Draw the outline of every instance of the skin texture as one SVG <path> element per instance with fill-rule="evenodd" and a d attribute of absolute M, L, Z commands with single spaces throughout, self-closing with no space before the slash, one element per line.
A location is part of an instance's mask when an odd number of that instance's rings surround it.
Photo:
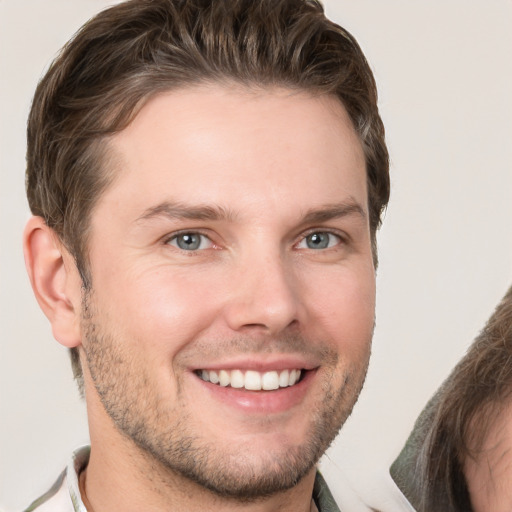
<path fill-rule="evenodd" d="M 508 402 L 492 422 L 487 422 L 490 426 L 482 445 L 475 453 L 474 457 L 468 457 L 464 463 L 464 472 L 474 512 L 509 512 L 512 507 L 512 403 Z M 485 421 L 481 417 L 479 421 Z"/>
<path fill-rule="evenodd" d="M 90 463 L 82 482 L 90 510 L 164 510 L 171 499 L 177 510 L 309 510 L 316 463 L 350 413 L 365 378 L 374 324 L 375 277 L 369 232 L 365 164 L 362 148 L 344 109 L 337 99 L 281 89 L 248 89 L 223 84 L 203 86 L 161 94 L 148 101 L 130 126 L 109 140 L 109 163 L 118 174 L 92 213 L 89 256 L 93 289 L 84 294 L 72 261 L 56 241 L 62 260 L 55 278 L 62 301 L 48 313 L 57 339 L 67 346 L 79 346 L 84 372 L 92 449 Z M 196 370 L 227 368 L 266 370 L 303 367 L 305 378 L 296 386 L 271 392 L 234 390 L 201 381 Z M 27 229 L 27 247 L 51 246 L 44 228 L 35 221 Z M 182 250 L 183 233 L 200 235 L 196 250 Z M 314 244 L 316 232 L 326 243 L 319 248 Z"/>

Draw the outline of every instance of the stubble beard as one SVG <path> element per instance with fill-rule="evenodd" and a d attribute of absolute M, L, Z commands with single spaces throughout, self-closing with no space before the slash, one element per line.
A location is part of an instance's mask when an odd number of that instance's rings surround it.
<path fill-rule="evenodd" d="M 164 475 L 186 479 L 222 498 L 243 502 L 255 501 L 292 488 L 310 472 L 327 449 L 352 411 L 365 379 L 371 340 L 368 340 L 368 356 L 362 364 L 346 373 L 343 384 L 336 389 L 331 383 L 338 356 L 331 349 L 324 354 L 325 365 L 333 372 L 325 372 L 322 386 L 324 394 L 311 411 L 308 430 L 309 436 L 301 445 L 284 447 L 277 453 L 258 453 L 257 459 L 251 454 L 246 454 L 243 446 L 232 446 L 227 432 L 224 446 L 193 430 L 191 418 L 182 409 L 169 407 L 168 400 L 160 399 L 151 383 L 151 378 L 146 368 L 122 349 L 123 345 L 96 321 L 89 295 L 83 299 L 85 314 L 82 319 L 82 329 L 85 339 L 83 346 L 86 363 L 97 393 L 106 411 L 121 434 L 136 445 L 143 456 L 156 471 L 160 468 L 158 480 L 165 480 Z"/>

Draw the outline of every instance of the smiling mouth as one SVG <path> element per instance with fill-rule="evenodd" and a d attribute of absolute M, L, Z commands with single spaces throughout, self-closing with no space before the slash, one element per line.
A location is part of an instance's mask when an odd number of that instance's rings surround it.
<path fill-rule="evenodd" d="M 204 381 L 224 387 L 229 387 L 254 391 L 264 390 L 269 391 L 294 386 L 300 381 L 303 373 L 302 369 L 288 369 L 277 371 L 260 372 L 251 370 L 244 371 L 237 369 L 232 370 L 197 370 L 195 374 Z"/>

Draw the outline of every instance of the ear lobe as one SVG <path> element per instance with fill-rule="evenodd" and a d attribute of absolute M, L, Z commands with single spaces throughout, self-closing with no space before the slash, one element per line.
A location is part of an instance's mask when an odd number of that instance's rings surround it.
<path fill-rule="evenodd" d="M 23 234 L 23 244 L 26 267 L 33 290 L 40 307 L 51 323 L 54 337 L 58 342 L 67 347 L 76 347 L 81 344 L 80 321 L 81 291 L 81 281 L 73 259 L 69 253 L 60 242 L 52 229 L 47 226 L 41 217 L 34 216 L 28 221 Z"/>

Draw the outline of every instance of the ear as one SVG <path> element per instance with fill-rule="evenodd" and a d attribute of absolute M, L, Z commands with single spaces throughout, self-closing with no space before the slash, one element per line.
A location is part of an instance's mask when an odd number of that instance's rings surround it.
<path fill-rule="evenodd" d="M 79 346 L 81 342 L 80 323 L 81 293 L 81 280 L 73 258 L 64 247 L 53 230 L 49 228 L 41 217 L 34 216 L 28 221 L 23 234 L 23 244 L 26 267 L 35 296 L 41 308 L 51 323 L 53 334 L 56 340 L 63 345 L 70 348 Z"/>

